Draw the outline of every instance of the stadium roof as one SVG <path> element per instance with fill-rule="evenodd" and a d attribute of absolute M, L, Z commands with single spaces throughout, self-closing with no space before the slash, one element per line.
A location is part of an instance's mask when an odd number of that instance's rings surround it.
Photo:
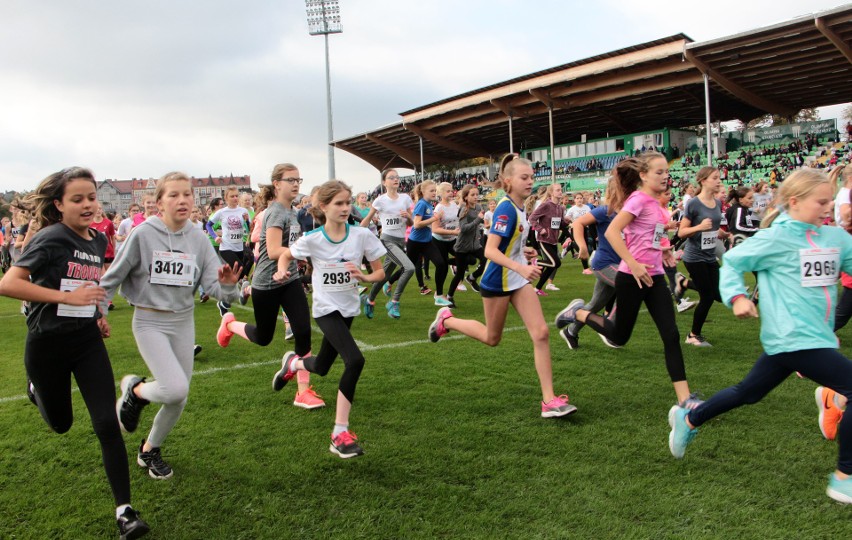
<path fill-rule="evenodd" d="M 391 166 L 408 168 L 420 163 L 420 140 L 422 136 L 424 163 L 449 165 L 464 159 L 503 154 L 509 149 L 509 117 L 516 147 L 534 148 L 550 146 L 549 111 L 552 107 L 555 143 L 578 142 L 582 134 L 592 139 L 618 134 L 705 123 L 704 74 L 710 77 L 710 104 L 712 121 L 749 120 L 768 113 L 791 116 L 801 109 L 846 102 L 852 94 L 852 4 L 716 40 L 696 43 L 683 33 L 543 70 L 451 97 L 401 113 L 403 121 L 331 143 L 381 169 Z"/>

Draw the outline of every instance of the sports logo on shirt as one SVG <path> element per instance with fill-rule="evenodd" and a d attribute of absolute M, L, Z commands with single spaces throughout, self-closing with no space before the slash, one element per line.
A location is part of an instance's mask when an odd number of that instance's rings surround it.
<path fill-rule="evenodd" d="M 508 219 L 509 219 L 507 215 L 500 215 L 495 218 L 493 227 L 495 232 L 502 233 L 506 233 L 508 226 Z"/>

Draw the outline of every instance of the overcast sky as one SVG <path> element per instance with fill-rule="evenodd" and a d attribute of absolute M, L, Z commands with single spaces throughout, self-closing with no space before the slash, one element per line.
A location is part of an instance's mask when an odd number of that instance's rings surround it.
<path fill-rule="evenodd" d="M 0 191 L 33 189 L 46 174 L 74 164 L 92 168 L 98 179 L 158 177 L 174 169 L 196 176 L 250 174 L 254 185 L 267 181 L 274 163 L 289 161 L 298 165 L 308 188 L 327 179 L 326 119 L 323 38 L 308 35 L 304 2 L 297 0 L 235 0 L 116 2 L 97 0 L 1 0 L 0 17 Z M 470 0 L 340 0 L 344 34 L 330 36 L 335 139 L 347 137 L 398 121 L 400 112 L 513 77 L 681 32 L 700 42 L 843 5 L 840 0 L 808 0 L 674 2 Z M 336 150 L 336 175 L 361 190 L 378 184 L 378 171 L 350 154 Z M 837 118 L 840 106 L 823 111 L 823 118 Z"/>

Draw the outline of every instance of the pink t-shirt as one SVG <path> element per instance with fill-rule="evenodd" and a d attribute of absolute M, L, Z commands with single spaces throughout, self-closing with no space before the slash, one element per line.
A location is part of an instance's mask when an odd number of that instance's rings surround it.
<path fill-rule="evenodd" d="M 660 214 L 660 221 L 665 227 L 671 219 L 671 212 L 666 208 L 659 206 Z M 661 248 L 666 249 L 672 246 L 669 239 L 668 234 L 664 234 L 664 235 L 661 239 Z"/>
<path fill-rule="evenodd" d="M 628 212 L 634 216 L 634 220 L 624 229 L 625 239 L 627 248 L 637 262 L 653 266 L 647 270 L 651 276 L 663 274 L 662 259 L 662 251 L 653 247 L 653 240 L 656 226 L 661 222 L 660 204 L 657 199 L 641 191 L 634 191 L 626 200 L 622 210 Z M 623 260 L 619 265 L 618 271 L 632 274 L 627 264 Z"/>

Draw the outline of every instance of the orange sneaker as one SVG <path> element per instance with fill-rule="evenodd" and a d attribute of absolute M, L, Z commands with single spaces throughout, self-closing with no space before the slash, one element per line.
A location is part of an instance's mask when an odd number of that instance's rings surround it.
<path fill-rule="evenodd" d="M 835 440 L 837 432 L 837 427 L 843 415 L 843 411 L 836 406 L 834 399 L 836 392 L 828 388 L 820 386 L 815 389 L 815 398 L 819 411 L 819 426 L 823 436 L 828 440 Z"/>
<path fill-rule="evenodd" d="M 234 333 L 228 329 L 228 324 L 235 321 L 235 316 L 228 311 L 222 318 L 216 337 L 217 337 L 217 342 L 220 347 L 227 347 Z"/>
<path fill-rule="evenodd" d="M 314 390 L 312 386 L 302 392 L 297 392 L 294 401 L 292 405 L 306 409 L 313 409 L 325 407 L 325 403 L 319 395 Z"/>

